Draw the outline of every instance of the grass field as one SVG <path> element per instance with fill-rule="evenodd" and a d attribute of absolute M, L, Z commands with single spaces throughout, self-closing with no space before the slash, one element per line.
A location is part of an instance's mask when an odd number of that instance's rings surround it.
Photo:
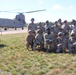
<path fill-rule="evenodd" d="M 24 33 L 20 34 L 16 34 L 4 35 L 0 36 L 0 75 L 76 75 L 76 55 L 72 55 L 68 53 L 64 54 L 60 53 L 61 54 L 49 53 L 48 53 L 40 51 L 41 52 L 35 51 L 27 50 L 25 44 L 26 34 L 22 34 Z"/>

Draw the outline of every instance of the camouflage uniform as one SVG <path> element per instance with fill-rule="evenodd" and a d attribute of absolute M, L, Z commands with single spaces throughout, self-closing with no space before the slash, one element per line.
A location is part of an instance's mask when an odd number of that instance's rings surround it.
<path fill-rule="evenodd" d="M 75 33 L 71 33 L 71 37 L 69 38 L 68 43 L 69 52 L 72 53 L 76 52 L 76 40 Z"/>
<path fill-rule="evenodd" d="M 48 28 L 46 33 L 44 33 L 44 48 L 48 51 L 54 48 L 54 42 L 53 44 L 54 38 L 54 33 L 49 31 L 51 30 L 49 29 Z M 49 49 L 48 47 L 49 45 Z"/>
<path fill-rule="evenodd" d="M 58 22 L 55 22 L 55 25 L 53 27 L 53 32 L 55 36 L 55 39 L 58 35 L 58 31 L 59 32 L 61 28 L 58 24 Z"/>
<path fill-rule="evenodd" d="M 61 27 L 62 31 L 64 34 L 67 40 L 69 37 L 69 31 L 70 29 L 68 23 L 67 25 L 67 20 L 65 20 L 63 25 Z"/>
<path fill-rule="evenodd" d="M 50 30 L 52 30 L 52 27 L 49 23 L 49 21 L 46 21 L 46 25 L 44 25 L 45 33 L 49 27 Z"/>
<path fill-rule="evenodd" d="M 57 49 L 56 50 L 57 53 L 61 51 L 64 52 L 65 52 L 65 42 L 66 42 L 64 38 L 63 39 L 63 34 L 64 33 L 60 32 L 59 31 L 58 36 L 56 40 Z"/>
<path fill-rule="evenodd" d="M 35 31 L 37 30 L 37 27 L 35 23 L 34 25 L 34 17 L 33 19 L 32 17 L 31 22 L 28 26 L 28 30 L 31 30 L 35 35 Z"/>
<path fill-rule="evenodd" d="M 34 34 L 29 30 L 29 34 L 27 36 L 26 41 L 26 45 L 27 49 L 28 49 L 30 45 L 32 49 L 33 45 L 33 42 L 35 38 Z"/>
<path fill-rule="evenodd" d="M 72 24 L 73 25 L 69 25 L 70 31 L 70 35 L 75 26 Z"/>
<path fill-rule="evenodd" d="M 70 30 L 70 35 L 73 29 L 74 30 L 76 25 L 76 21 L 74 20 L 73 19 L 70 26 L 69 24 Z"/>
<path fill-rule="evenodd" d="M 30 30 L 35 34 L 36 29 L 37 31 L 37 27 L 34 23 L 30 23 L 28 26 L 28 30 Z"/>
<path fill-rule="evenodd" d="M 72 29 L 71 33 L 75 33 L 75 38 L 76 36 L 76 25 L 73 30 Z"/>
<path fill-rule="evenodd" d="M 37 25 L 37 29 L 40 29 L 42 34 L 45 30 L 45 29 L 41 22 L 40 22 L 38 26 Z"/>
<path fill-rule="evenodd" d="M 64 32 L 64 37 L 67 39 L 66 42 L 67 43 L 66 46 L 68 49 L 68 45 L 69 33 L 70 29 L 68 23 L 67 25 L 67 21 L 65 20 L 63 25 L 61 27 L 63 34 Z"/>
<path fill-rule="evenodd" d="M 38 28 L 37 33 L 35 37 L 34 45 L 33 46 L 33 50 L 36 50 L 36 48 L 39 44 L 41 50 L 42 48 L 43 50 L 44 45 L 44 41 L 43 34 L 42 35 L 40 28 L 39 30 Z"/>
<path fill-rule="evenodd" d="M 60 26 L 62 26 L 62 22 L 61 21 L 63 20 L 59 19 L 58 22 L 58 26 L 62 27 Z"/>

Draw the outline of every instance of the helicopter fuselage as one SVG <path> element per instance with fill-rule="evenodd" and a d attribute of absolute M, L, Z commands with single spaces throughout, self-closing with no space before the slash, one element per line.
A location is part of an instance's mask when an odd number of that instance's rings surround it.
<path fill-rule="evenodd" d="M 10 19 L 0 18 L 0 27 L 4 28 L 2 27 L 6 28 L 4 29 L 7 30 L 7 28 L 15 28 L 16 31 L 16 28 L 22 28 L 22 30 L 25 25 L 25 16 L 21 13 L 17 15 L 16 16 L 14 19 Z"/>
<path fill-rule="evenodd" d="M 0 18 L 0 27 L 4 27 L 15 28 L 21 28 L 25 26 L 25 23 L 22 21 L 21 21 L 14 19 L 4 19 Z"/>

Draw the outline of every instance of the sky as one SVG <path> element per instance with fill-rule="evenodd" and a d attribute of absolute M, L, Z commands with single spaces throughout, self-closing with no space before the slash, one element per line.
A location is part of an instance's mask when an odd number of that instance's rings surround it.
<path fill-rule="evenodd" d="M 33 13 L 24 13 L 25 17 L 25 19 L 26 23 L 30 23 L 30 19 L 33 18 L 35 18 L 35 21 L 36 23 L 41 22 L 45 22 L 47 20 L 51 21 L 49 22 L 54 22 L 58 20 L 60 17 L 62 20 L 62 21 L 66 20 L 71 21 L 72 19 L 76 19 L 76 0 L 0 0 L 0 18 L 3 18 L 14 19 L 15 17 L 18 13 L 19 12 L 26 12 L 30 11 L 39 10 L 46 9 L 46 11 L 37 12 Z M 12 13 L 8 12 L 2 12 L 5 11 L 11 11 Z M 16 12 L 14 13 L 12 12 Z"/>

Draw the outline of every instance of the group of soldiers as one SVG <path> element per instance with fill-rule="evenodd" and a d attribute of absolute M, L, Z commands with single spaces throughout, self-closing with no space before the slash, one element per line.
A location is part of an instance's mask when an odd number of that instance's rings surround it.
<path fill-rule="evenodd" d="M 26 40 L 26 46 L 28 50 L 31 45 L 32 50 L 36 50 L 37 48 L 41 48 L 39 49 L 44 50 L 48 52 L 53 51 L 57 53 L 61 52 L 65 53 L 63 52 L 66 52 L 67 49 L 69 52 L 70 53 L 75 53 L 76 51 L 76 21 L 74 20 L 73 19 L 70 25 L 69 25 L 67 21 L 68 20 L 64 20 L 63 24 L 60 18 L 58 21 L 55 21 L 54 25 L 51 25 L 48 20 L 45 22 L 47 24 L 43 25 L 42 25 L 41 21 L 38 25 L 38 27 L 34 22 L 34 17 L 33 19 L 32 17 L 31 22 L 28 26 L 28 34 Z"/>

